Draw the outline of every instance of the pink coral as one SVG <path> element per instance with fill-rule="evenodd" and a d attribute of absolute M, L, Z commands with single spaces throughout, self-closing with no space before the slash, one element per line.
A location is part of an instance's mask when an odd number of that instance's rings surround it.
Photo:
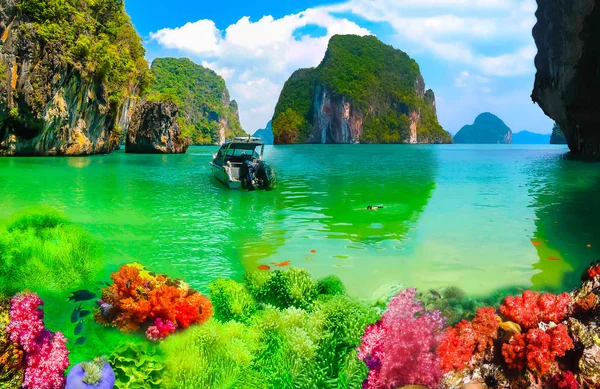
<path fill-rule="evenodd" d="M 547 389 L 578 389 L 579 385 L 574 375 L 571 371 L 568 371 L 552 376 L 547 385 Z"/>
<path fill-rule="evenodd" d="M 54 333 L 44 328 L 43 319 L 43 311 L 38 307 L 44 304 L 36 293 L 22 293 L 13 297 L 11 304 L 10 320 L 7 330 L 12 341 L 17 343 L 25 350 L 26 366 L 23 387 L 33 389 L 62 389 L 65 384 L 64 372 L 69 365 L 68 354 L 65 337 L 60 332 Z"/>
<path fill-rule="evenodd" d="M 439 311 L 425 311 L 419 300 L 415 300 L 416 289 L 406 289 L 392 299 L 380 322 L 367 327 L 362 343 L 358 350 L 358 357 L 365 361 L 370 370 L 368 377 L 362 387 L 372 389 L 379 389 L 409 385 L 424 385 L 430 387 L 435 387 L 441 375 L 440 364 L 435 350 L 441 339 L 441 332 L 445 324 L 445 320 Z"/>
<path fill-rule="evenodd" d="M 503 345 L 502 353 L 509 367 L 522 370 L 526 367 L 533 372 L 543 375 L 556 366 L 556 358 L 564 356 L 567 351 L 574 348 L 573 342 L 569 336 L 567 327 L 563 324 L 545 330 L 539 329 L 530 330 L 525 334 L 515 334 L 509 343 Z"/>
<path fill-rule="evenodd" d="M 560 295 L 546 294 L 541 294 L 527 290 L 521 296 L 507 297 L 500 308 L 500 313 L 507 319 L 519 323 L 523 329 L 529 329 L 536 328 L 540 322 L 548 323 L 552 322 L 557 323 L 561 322 L 567 315 L 569 306 L 572 302 L 572 298 L 567 292 Z"/>
<path fill-rule="evenodd" d="M 149 327 L 146 332 L 146 335 L 148 339 L 156 341 L 161 340 L 165 338 L 176 330 L 176 324 L 168 320 L 164 321 L 160 318 L 157 318 L 154 323 L 154 325 Z"/>

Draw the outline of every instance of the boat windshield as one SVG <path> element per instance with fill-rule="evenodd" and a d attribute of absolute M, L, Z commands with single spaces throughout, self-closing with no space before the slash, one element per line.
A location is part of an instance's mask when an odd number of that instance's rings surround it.
<path fill-rule="evenodd" d="M 242 163 L 248 160 L 253 160 L 261 158 L 264 149 L 264 145 L 260 143 L 229 143 L 222 146 L 219 150 L 214 161 L 215 164 L 222 166 L 228 162 L 235 163 Z"/>

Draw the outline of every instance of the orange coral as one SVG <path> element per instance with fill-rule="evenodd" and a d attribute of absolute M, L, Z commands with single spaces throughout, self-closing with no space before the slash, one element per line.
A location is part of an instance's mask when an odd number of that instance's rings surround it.
<path fill-rule="evenodd" d="M 136 331 L 143 327 L 151 326 L 158 318 L 163 322 L 175 323 L 179 328 L 186 328 L 192 324 L 200 324 L 212 317 L 213 309 L 209 299 L 189 287 L 183 282 L 175 281 L 164 275 L 153 276 L 138 265 L 134 266 L 125 265 L 112 275 L 113 284 L 102 291 L 102 298 L 99 302 L 101 314 L 95 316 L 100 324 L 114 325 L 123 331 Z"/>

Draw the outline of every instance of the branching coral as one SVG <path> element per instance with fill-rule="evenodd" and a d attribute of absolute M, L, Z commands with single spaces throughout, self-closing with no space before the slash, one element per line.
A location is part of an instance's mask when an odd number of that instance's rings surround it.
<path fill-rule="evenodd" d="M 151 327 L 147 333 L 149 339 L 161 339 L 169 333 L 174 332 L 173 326 L 180 328 L 186 328 L 195 323 L 199 324 L 204 322 L 212 316 L 213 310 L 212 305 L 207 298 L 180 281 L 175 281 L 163 275 L 153 275 L 138 264 L 122 266 L 119 270 L 111 276 L 113 284 L 102 290 L 102 299 L 98 301 L 101 313 L 96 316 L 97 321 L 103 324 L 114 325 L 124 331 L 136 331 L 146 325 Z"/>
<path fill-rule="evenodd" d="M 536 328 L 539 323 L 559 323 L 566 317 L 572 298 L 567 292 L 560 295 L 546 294 L 541 294 L 527 290 L 521 296 L 507 297 L 504 302 L 500 307 L 500 311 L 503 316 L 509 320 L 519 323 L 525 329 L 529 329 Z"/>
<path fill-rule="evenodd" d="M 541 329 L 534 329 L 530 330 L 525 334 L 515 334 L 508 344 L 503 345 L 502 352 L 506 362 L 510 368 L 522 370 L 526 367 L 531 371 L 542 376 L 546 374 L 551 368 L 556 366 L 556 358 L 564 356 L 567 351 L 573 349 L 574 345 L 572 340 L 569 335 L 567 328 L 563 323 L 545 330 Z"/>
<path fill-rule="evenodd" d="M 434 387 L 441 376 L 440 362 L 435 350 L 441 339 L 441 331 L 444 327 L 445 321 L 439 311 L 425 311 L 419 300 L 415 301 L 416 289 L 408 289 L 403 291 L 392 300 L 380 321 L 367 327 L 359 350 L 358 357 L 365 361 L 370 370 L 367 380 L 364 386 L 370 389 L 397 387 L 416 384 Z"/>
<path fill-rule="evenodd" d="M 43 311 L 38 307 L 44 304 L 36 293 L 23 293 L 15 296 L 11 302 L 10 322 L 7 329 L 12 341 L 17 343 L 25 350 L 26 366 L 23 387 L 33 389 L 61 389 L 65 383 L 64 372 L 69 365 L 68 352 L 66 345 L 67 341 L 60 332 L 54 333 L 44 329 L 43 318 Z"/>
<path fill-rule="evenodd" d="M 487 307 L 478 309 L 475 317 L 472 322 L 464 320 L 459 323 L 454 327 L 449 328 L 445 332 L 439 348 L 437 352 L 441 359 L 441 367 L 444 372 L 449 372 L 453 370 L 462 370 L 470 363 L 477 363 L 483 358 L 487 349 L 491 347 L 498 334 L 499 321 L 494 308 Z"/>
<path fill-rule="evenodd" d="M 253 297 L 244 286 L 232 280 L 218 279 L 209 285 L 211 300 L 215 309 L 215 317 L 219 320 L 225 322 L 233 320 L 240 322 L 247 322 L 257 309 L 256 304 Z"/>
<path fill-rule="evenodd" d="M 578 389 L 579 385 L 574 375 L 571 371 L 568 371 L 553 375 L 547 384 L 547 389 Z"/>

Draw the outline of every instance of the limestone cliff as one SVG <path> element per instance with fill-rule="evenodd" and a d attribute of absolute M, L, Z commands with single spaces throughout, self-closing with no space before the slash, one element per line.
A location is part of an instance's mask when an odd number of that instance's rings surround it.
<path fill-rule="evenodd" d="M 126 145 L 126 153 L 162 154 L 185 153 L 189 145 L 189 139 L 182 136 L 180 128 L 178 124 L 178 108 L 174 103 L 162 102 L 151 102 L 143 101 L 136 105 L 130 120 L 127 136 Z"/>
<path fill-rule="evenodd" d="M 85 155 L 110 152 L 118 145 L 120 137 L 116 123 L 124 111 L 124 102 L 143 87 L 147 70 L 140 40 L 125 13 L 122 2 L 115 0 L 91 4 L 87 2 L 71 3 L 52 0 L 43 1 L 25 0 L 0 0 L 0 155 Z M 99 52 L 101 46 L 107 53 Z"/>
<path fill-rule="evenodd" d="M 538 50 L 535 62 L 537 70 L 532 98 L 562 129 L 572 152 L 587 157 L 600 157 L 600 5 L 594 0 L 561 0 L 555 1 L 537 0 L 538 8 L 536 13 L 537 23 L 532 31 Z"/>
<path fill-rule="evenodd" d="M 331 38 L 325 57 L 317 68 L 297 70 L 285 84 L 276 107 L 273 122 L 274 143 L 451 143 L 451 137 L 438 123 L 433 90 L 425 91 L 425 83 L 416 62 L 405 53 L 384 44 L 372 36 L 337 35 Z"/>

